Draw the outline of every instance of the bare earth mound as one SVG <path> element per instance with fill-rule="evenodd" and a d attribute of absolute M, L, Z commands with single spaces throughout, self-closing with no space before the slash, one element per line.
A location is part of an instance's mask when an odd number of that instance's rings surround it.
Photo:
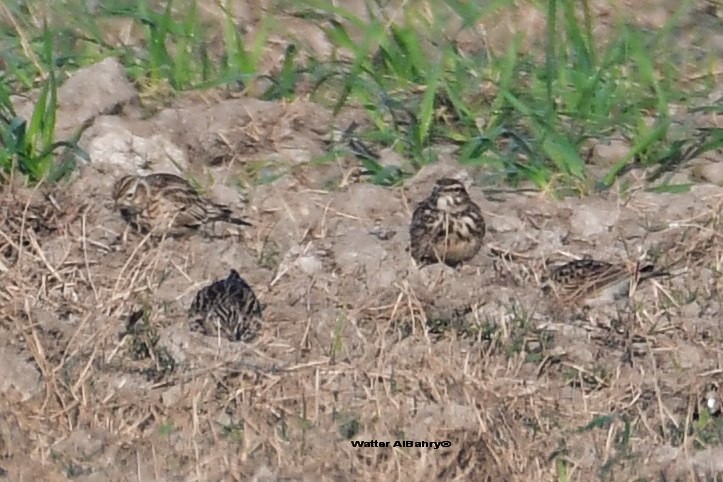
<path fill-rule="evenodd" d="M 0 350 L 4 377 L 0 386 L 0 461 L 10 480 L 126 480 L 319 480 L 391 480 L 396 479 L 551 480 L 565 468 L 579 480 L 720 473 L 720 421 L 714 413 L 702 423 L 702 409 L 721 374 L 721 188 L 701 186 L 684 195 L 658 195 L 638 191 L 626 197 L 555 203 L 533 196 L 511 193 L 487 197 L 475 186 L 469 191 L 482 208 L 490 227 L 484 251 L 459 271 L 436 265 L 417 271 L 406 252 L 409 211 L 440 174 L 464 174 L 441 164 L 423 171 L 402 190 L 357 183 L 328 192 L 288 179 L 250 190 L 248 213 L 254 228 L 157 242 L 131 234 L 122 239 L 125 226 L 105 195 L 112 179 L 89 167 L 71 186 L 32 191 L 9 186 L 2 194 Z M 539 295 L 538 284 L 543 264 L 572 254 L 621 261 L 637 258 L 642 250 L 676 275 L 640 288 L 628 304 L 585 311 L 561 309 Z M 262 334 L 249 346 L 189 332 L 186 311 L 197 289 L 228 274 L 234 267 L 255 289 L 266 309 Z M 350 441 L 450 441 L 449 447 L 354 448 Z"/>

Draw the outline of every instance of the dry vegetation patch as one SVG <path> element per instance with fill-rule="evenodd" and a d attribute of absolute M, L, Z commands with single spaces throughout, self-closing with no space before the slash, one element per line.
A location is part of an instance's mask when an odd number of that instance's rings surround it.
<path fill-rule="evenodd" d="M 550 480 L 564 471 L 581 480 L 711 471 L 715 462 L 693 456 L 701 449 L 713 450 L 720 442 L 721 412 L 704 408 L 720 376 L 721 190 L 702 186 L 680 196 L 634 193 L 628 197 L 570 203 L 555 211 L 544 200 L 518 192 L 489 196 L 471 188 L 489 221 L 488 249 L 459 271 L 436 265 L 417 271 L 405 250 L 410 203 L 431 187 L 424 174 L 402 191 L 358 183 L 336 191 L 311 190 L 290 179 L 249 191 L 253 228 L 222 236 L 154 240 L 123 234 L 125 225 L 101 197 L 92 197 L 95 171 L 89 168 L 75 186 L 85 182 L 85 198 L 75 187 L 31 190 L 10 186 L 2 192 L 2 308 L 0 334 L 7 382 L 2 387 L 2 467 L 15 477 L 121 478 L 130 472 L 155 480 L 245 480 L 255 475 L 310 480 L 322 473 L 331 480 L 415 478 L 486 480 Z M 584 311 L 560 309 L 540 297 L 537 285 L 544 265 L 569 253 L 624 259 L 642 248 L 676 275 L 639 290 L 630 304 Z M 226 275 L 232 267 L 251 283 L 265 307 L 265 323 L 260 337 L 248 346 L 189 332 L 186 311 L 197 288 Z M 616 210 L 614 225 L 585 239 L 568 224 L 579 210 Z M 447 448 L 353 448 L 349 440 L 450 440 Z M 40 464 L 31 469 L 24 463 L 28 455 Z"/>

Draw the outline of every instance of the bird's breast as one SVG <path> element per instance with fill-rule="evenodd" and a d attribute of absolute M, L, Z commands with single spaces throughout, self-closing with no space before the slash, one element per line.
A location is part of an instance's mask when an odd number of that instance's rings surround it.
<path fill-rule="evenodd" d="M 444 230 L 453 234 L 461 238 L 469 238 L 475 236 L 480 230 L 479 220 L 475 219 L 473 216 L 466 214 L 460 214 L 456 215 L 444 215 Z"/>

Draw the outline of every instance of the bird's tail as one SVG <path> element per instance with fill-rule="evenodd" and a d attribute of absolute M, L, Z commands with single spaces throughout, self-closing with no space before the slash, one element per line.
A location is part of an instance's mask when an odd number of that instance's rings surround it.
<path fill-rule="evenodd" d="M 248 226 L 252 226 L 252 223 L 238 217 L 235 217 L 232 210 L 227 207 L 217 205 L 219 213 L 218 219 L 232 224 Z"/>
<path fill-rule="evenodd" d="M 249 226 L 253 226 L 253 224 L 247 221 L 240 218 L 230 217 L 226 220 L 226 221 L 232 224 Z"/>
<path fill-rule="evenodd" d="M 657 270 L 653 264 L 649 264 L 645 265 L 639 267 L 639 281 L 642 281 L 648 279 L 660 277 L 670 276 L 670 273 L 666 271 Z"/>

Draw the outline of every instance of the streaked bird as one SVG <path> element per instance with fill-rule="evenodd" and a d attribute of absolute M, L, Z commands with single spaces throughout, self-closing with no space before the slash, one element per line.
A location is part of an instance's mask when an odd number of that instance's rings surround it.
<path fill-rule="evenodd" d="M 632 286 L 636 286 L 646 280 L 656 277 L 667 276 L 668 272 L 656 271 L 653 264 L 637 265 L 631 270 L 625 264 L 616 264 L 587 258 L 569 262 L 551 269 L 543 282 L 542 288 L 544 293 L 554 295 L 561 301 L 567 303 L 581 303 L 588 306 L 610 303 L 628 297 Z"/>
<path fill-rule="evenodd" d="M 413 258 L 420 267 L 440 262 L 452 267 L 456 266 L 471 259 L 479 252 L 486 229 L 485 222 L 480 209 L 472 200 L 461 182 L 450 178 L 443 178 L 436 181 L 431 194 L 415 207 L 410 226 L 410 251 Z"/>
<path fill-rule="evenodd" d="M 118 179 L 113 186 L 112 197 L 122 217 L 135 229 L 144 234 L 153 231 L 159 234 L 168 234 L 175 235 L 198 229 L 203 225 L 218 221 L 249 226 L 247 221 L 233 216 L 232 210 L 221 204 L 216 203 L 201 195 L 184 179 L 176 175 L 168 173 L 153 173 L 145 176 L 137 175 L 125 175 Z"/>
<path fill-rule="evenodd" d="M 191 321 L 191 330 L 210 336 L 220 336 L 232 341 L 249 341 L 255 337 L 261 327 L 262 317 L 262 307 L 252 289 L 236 270 L 231 270 L 228 277 L 217 281 L 199 290 L 194 299 L 188 313 Z"/>

